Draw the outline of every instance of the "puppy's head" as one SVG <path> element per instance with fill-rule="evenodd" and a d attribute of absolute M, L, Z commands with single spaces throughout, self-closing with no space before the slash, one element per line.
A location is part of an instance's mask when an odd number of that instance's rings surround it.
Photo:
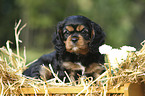
<path fill-rule="evenodd" d="M 103 44 L 104 40 L 104 34 L 102 30 L 99 25 L 98 25 L 87 18 L 83 16 L 69 16 L 71 17 L 67 17 L 64 21 L 59 22 L 57 26 L 57 30 L 55 34 L 55 39 L 54 37 L 53 41 L 55 45 L 56 50 L 61 51 L 66 51 L 72 53 L 80 54 L 84 55 L 88 53 L 89 52 L 98 52 L 98 47 Z"/>

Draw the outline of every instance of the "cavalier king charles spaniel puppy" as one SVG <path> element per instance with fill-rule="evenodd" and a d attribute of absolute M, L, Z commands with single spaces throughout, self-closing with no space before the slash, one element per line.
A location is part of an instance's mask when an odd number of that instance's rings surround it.
<path fill-rule="evenodd" d="M 66 18 L 62 21 L 57 24 L 56 32 L 54 32 L 53 39 L 53 43 L 55 47 L 55 51 L 49 54 L 44 55 L 42 56 L 36 61 L 30 65 L 30 67 L 23 72 L 23 75 L 31 77 L 43 79 L 47 80 L 53 78 L 53 74 L 46 68 L 49 68 L 50 63 L 52 67 L 54 72 L 62 81 L 64 77 L 67 77 L 65 73 L 66 72 L 70 77 L 72 81 L 77 80 L 79 77 L 84 76 L 93 76 L 91 77 L 96 78 L 105 70 L 102 66 L 104 62 L 104 57 L 99 51 L 99 46 L 101 46 L 104 42 L 105 35 L 100 26 L 94 22 L 87 18 L 83 16 L 78 15 L 76 16 L 70 16 Z M 66 82 L 68 82 L 68 79 L 66 79 Z"/>

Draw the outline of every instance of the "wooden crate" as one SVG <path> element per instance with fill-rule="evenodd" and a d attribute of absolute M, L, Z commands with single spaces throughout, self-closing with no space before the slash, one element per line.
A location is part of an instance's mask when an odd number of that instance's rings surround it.
<path fill-rule="evenodd" d="M 136 83 L 128 83 L 123 86 L 123 87 L 111 89 L 112 90 L 108 90 L 107 95 L 108 96 L 145 96 L 145 85 L 144 83 L 140 84 Z M 75 87 L 71 86 L 73 87 L 49 87 L 48 90 L 49 96 L 74 96 L 80 92 L 85 88 L 81 87 Z M 35 92 L 33 88 L 22 88 L 23 93 L 27 96 L 35 96 Z M 40 88 L 37 93 L 37 96 L 44 96 L 45 92 L 44 88 Z M 89 89 L 89 94 L 86 96 L 97 96 L 97 93 L 92 93 L 92 91 L 93 90 Z M 84 96 L 86 93 L 86 91 L 85 91 L 79 96 Z"/>

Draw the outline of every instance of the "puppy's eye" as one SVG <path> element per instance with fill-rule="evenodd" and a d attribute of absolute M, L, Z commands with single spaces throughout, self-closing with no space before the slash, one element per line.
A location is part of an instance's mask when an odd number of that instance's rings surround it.
<path fill-rule="evenodd" d="M 82 33 L 88 33 L 88 29 L 84 29 L 83 28 Z"/>
<path fill-rule="evenodd" d="M 86 39 L 87 41 L 89 39 L 90 35 L 88 29 L 83 29 L 81 32 L 81 33 Z"/>
<path fill-rule="evenodd" d="M 63 32 L 65 40 L 70 34 L 70 32 L 68 30 L 64 30 Z"/>
<path fill-rule="evenodd" d="M 68 30 L 64 30 L 63 33 L 65 34 L 69 34 L 69 31 Z"/>

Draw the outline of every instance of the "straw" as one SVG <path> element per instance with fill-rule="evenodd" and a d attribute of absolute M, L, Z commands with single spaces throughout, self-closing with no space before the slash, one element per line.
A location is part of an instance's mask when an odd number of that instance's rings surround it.
<path fill-rule="evenodd" d="M 113 88 L 117 88 L 122 86 L 127 83 L 138 83 L 145 82 L 145 41 L 141 42 L 142 47 L 139 51 L 131 52 L 133 53 L 129 54 L 126 60 L 120 64 L 119 63 L 117 68 L 112 67 L 110 61 L 105 63 L 105 64 L 106 71 L 99 76 L 99 77 L 94 80 L 89 79 L 93 77 L 80 77 L 77 84 L 73 84 L 73 82 L 68 74 L 67 74 L 65 70 L 64 72 L 66 75 L 66 77 L 64 77 L 63 81 L 59 79 L 58 74 L 55 73 L 50 63 L 48 68 L 44 66 L 42 66 L 46 69 L 51 72 L 54 77 L 54 78 L 51 79 L 46 81 L 44 80 L 36 79 L 31 77 L 23 76 L 22 73 L 29 65 L 33 63 L 33 62 L 28 63 L 30 64 L 26 64 L 26 49 L 24 46 L 24 52 L 23 56 L 24 57 L 20 56 L 19 43 L 23 42 L 19 39 L 20 34 L 22 30 L 26 25 L 25 23 L 20 29 L 21 19 L 15 26 L 15 30 L 16 48 L 16 53 L 14 53 L 10 46 L 12 42 L 8 40 L 6 43 L 6 47 L 4 47 L 0 48 L 0 55 L 1 53 L 0 60 L 0 88 L 1 96 L 6 95 L 20 95 L 18 94 L 26 95 L 22 92 L 21 88 L 33 88 L 35 93 L 34 92 L 35 96 L 41 87 L 45 89 L 45 96 L 49 95 L 47 90 L 51 87 L 55 86 L 60 87 L 64 86 L 67 87 L 73 86 L 78 87 L 83 86 L 84 88 L 82 91 L 77 94 L 77 96 L 81 95 L 85 90 L 86 92 L 86 96 L 88 95 L 90 87 L 91 89 L 91 94 L 98 92 L 100 93 L 100 96 L 104 95 L 105 96 L 106 95 L 108 90 Z M 69 82 L 65 83 L 66 78 L 68 78 Z M 110 67 L 106 67 L 106 66 L 108 66 Z"/>

